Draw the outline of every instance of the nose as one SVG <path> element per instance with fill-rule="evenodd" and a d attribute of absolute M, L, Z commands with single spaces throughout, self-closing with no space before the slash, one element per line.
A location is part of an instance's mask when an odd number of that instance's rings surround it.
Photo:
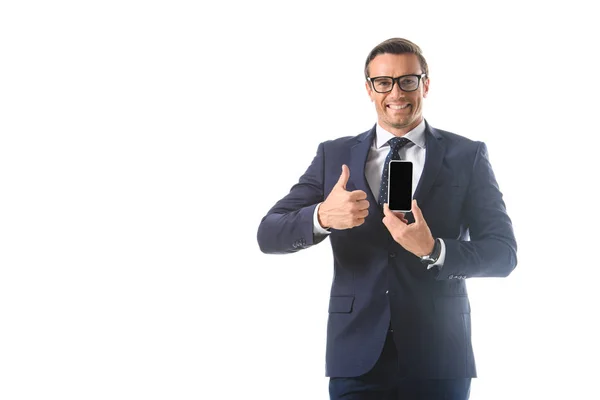
<path fill-rule="evenodd" d="M 405 96 L 404 95 L 404 92 L 400 89 L 400 85 L 398 81 L 396 81 L 393 86 L 392 91 L 388 93 L 388 96 L 391 96 L 396 98 Z"/>

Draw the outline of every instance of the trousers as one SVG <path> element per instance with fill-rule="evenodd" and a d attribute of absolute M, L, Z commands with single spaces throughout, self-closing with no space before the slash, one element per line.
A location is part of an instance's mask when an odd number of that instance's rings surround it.
<path fill-rule="evenodd" d="M 471 378 L 457 379 L 418 379 L 408 378 L 401 373 L 398 364 L 398 354 L 393 339 L 393 332 L 389 330 L 381 355 L 372 369 L 365 374 L 357 377 L 330 377 L 329 386 L 330 400 L 468 400 L 470 393 Z"/>

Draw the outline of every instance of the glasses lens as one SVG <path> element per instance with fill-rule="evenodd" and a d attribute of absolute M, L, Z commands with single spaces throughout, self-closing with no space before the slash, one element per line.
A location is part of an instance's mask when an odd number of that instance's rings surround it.
<path fill-rule="evenodd" d="M 373 85 L 374 89 L 378 92 L 383 93 L 391 91 L 393 85 L 393 81 L 391 78 L 383 77 L 381 78 L 377 78 L 373 79 Z"/>
<path fill-rule="evenodd" d="M 417 76 L 408 76 L 401 78 L 399 82 L 400 84 L 400 88 L 405 91 L 413 91 L 417 89 L 419 84 L 419 77 Z"/>

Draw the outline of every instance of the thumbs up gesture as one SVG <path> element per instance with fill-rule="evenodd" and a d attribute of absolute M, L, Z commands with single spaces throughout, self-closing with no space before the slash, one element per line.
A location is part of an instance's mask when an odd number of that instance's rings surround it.
<path fill-rule="evenodd" d="M 324 228 L 347 229 L 362 225 L 368 215 L 369 202 L 366 200 L 367 194 L 361 190 L 357 190 L 350 192 L 345 189 L 350 176 L 350 170 L 346 165 L 342 165 L 342 172 L 338 181 L 326 199 L 320 206 L 318 213 L 319 222 Z"/>

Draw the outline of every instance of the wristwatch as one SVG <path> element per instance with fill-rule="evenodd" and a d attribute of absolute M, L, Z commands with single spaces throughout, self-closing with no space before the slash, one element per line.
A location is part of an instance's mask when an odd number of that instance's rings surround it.
<path fill-rule="evenodd" d="M 431 253 L 431 254 L 423 256 L 420 257 L 421 263 L 428 265 L 434 264 L 439 258 L 441 254 L 441 244 L 440 239 L 436 238 L 435 240 L 434 247 Z"/>

